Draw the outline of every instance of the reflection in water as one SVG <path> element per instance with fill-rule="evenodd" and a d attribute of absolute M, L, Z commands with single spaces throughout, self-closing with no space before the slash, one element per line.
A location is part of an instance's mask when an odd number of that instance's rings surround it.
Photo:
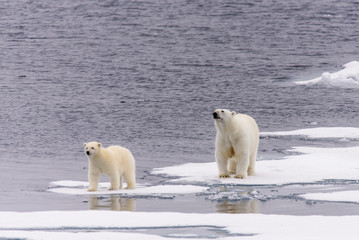
<path fill-rule="evenodd" d="M 136 209 L 136 203 L 135 199 L 129 198 L 125 198 L 118 196 L 112 196 L 103 198 L 103 197 L 94 196 L 90 196 L 89 199 L 90 210 L 98 210 L 102 209 L 104 210 L 125 211 L 135 211 Z"/>
<path fill-rule="evenodd" d="M 216 203 L 216 208 L 217 212 L 222 213 L 259 213 L 258 200 L 252 199 L 248 199 L 250 200 L 242 200 L 234 202 L 232 201 L 228 201 L 228 200 L 220 202 L 217 205 Z"/>

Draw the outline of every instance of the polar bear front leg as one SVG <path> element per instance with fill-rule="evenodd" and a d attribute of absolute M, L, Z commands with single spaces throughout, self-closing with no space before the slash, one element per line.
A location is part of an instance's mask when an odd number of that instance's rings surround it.
<path fill-rule="evenodd" d="M 235 178 L 243 179 L 247 178 L 248 174 L 248 169 L 250 161 L 249 160 L 249 154 L 247 153 L 242 153 L 238 156 L 235 157 L 239 160 L 237 160 L 237 169 L 236 173 Z"/>
<path fill-rule="evenodd" d="M 89 186 L 90 187 L 86 190 L 90 192 L 95 191 L 98 189 L 99 173 L 96 172 L 91 170 L 91 167 L 90 170 L 88 174 Z"/>
<path fill-rule="evenodd" d="M 216 151 L 216 160 L 219 172 L 219 177 L 222 178 L 229 178 L 230 176 L 228 172 L 228 159 L 225 155 L 220 153 Z"/>
<path fill-rule="evenodd" d="M 236 174 L 237 164 L 236 159 L 233 157 L 228 160 L 229 162 L 229 174 Z"/>

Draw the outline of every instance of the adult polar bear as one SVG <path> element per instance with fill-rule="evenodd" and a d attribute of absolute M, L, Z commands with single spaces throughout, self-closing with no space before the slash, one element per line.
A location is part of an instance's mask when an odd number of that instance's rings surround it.
<path fill-rule="evenodd" d="M 111 181 L 111 186 L 109 190 L 117 190 L 122 188 L 122 178 L 124 177 L 126 181 L 127 185 L 126 189 L 132 189 L 136 187 L 135 170 L 135 160 L 131 152 L 126 148 L 119 146 L 110 146 L 106 148 L 103 148 L 101 143 L 95 142 L 91 142 L 87 143 L 84 143 L 84 149 L 87 156 L 89 160 L 89 164 L 88 177 L 90 186 L 88 191 L 96 191 L 98 188 L 99 175 L 103 173 L 109 176 Z"/>
<path fill-rule="evenodd" d="M 222 178 L 227 178 L 231 176 L 228 174 L 235 174 L 235 178 L 247 178 L 248 175 L 255 175 L 255 162 L 256 160 L 259 142 L 259 130 L 255 120 L 250 116 L 243 114 L 237 114 L 225 109 L 217 109 L 213 114 L 217 131 L 216 140 L 215 156 L 219 171 L 219 176 Z"/>

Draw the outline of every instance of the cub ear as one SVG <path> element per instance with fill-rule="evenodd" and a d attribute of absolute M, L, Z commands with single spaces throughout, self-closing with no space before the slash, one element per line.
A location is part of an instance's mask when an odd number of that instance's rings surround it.
<path fill-rule="evenodd" d="M 237 114 L 235 113 L 237 112 L 233 111 L 231 112 L 232 116 L 235 116 Z"/>
<path fill-rule="evenodd" d="M 98 147 L 101 148 L 102 146 L 102 144 L 100 143 L 98 143 Z"/>
<path fill-rule="evenodd" d="M 86 147 L 86 143 L 84 143 L 83 146 Z"/>

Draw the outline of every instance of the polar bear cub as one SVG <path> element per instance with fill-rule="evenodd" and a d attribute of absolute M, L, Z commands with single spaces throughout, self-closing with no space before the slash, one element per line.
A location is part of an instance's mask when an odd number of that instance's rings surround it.
<path fill-rule="evenodd" d="M 259 130 L 256 121 L 250 116 L 243 114 L 237 114 L 225 109 L 216 109 L 213 115 L 217 132 L 216 137 L 215 152 L 215 156 L 219 171 L 219 177 L 224 178 L 230 177 L 230 174 L 235 174 L 235 178 L 247 178 L 248 175 L 255 175 L 255 162 L 256 160 L 259 142 Z"/>
<path fill-rule="evenodd" d="M 89 181 L 89 185 L 88 191 L 96 191 L 98 188 L 99 175 L 103 173 L 109 176 L 111 181 L 111 186 L 108 190 L 117 190 L 122 188 L 122 178 L 124 177 L 126 181 L 127 185 L 127 189 L 132 189 L 136 187 L 135 172 L 135 160 L 131 152 L 127 149 L 123 147 L 119 146 L 110 146 L 107 148 L 103 148 L 101 143 L 95 142 L 90 142 L 88 143 L 84 143 L 84 149 L 89 161 L 88 177 Z"/>

